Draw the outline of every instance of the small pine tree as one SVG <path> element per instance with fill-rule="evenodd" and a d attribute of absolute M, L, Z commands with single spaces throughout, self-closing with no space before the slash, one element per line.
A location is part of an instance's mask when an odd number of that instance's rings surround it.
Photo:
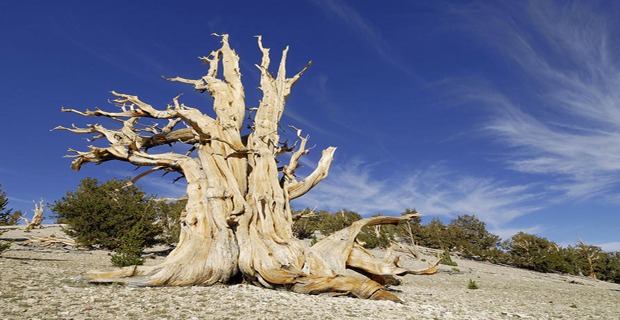
<path fill-rule="evenodd" d="M 111 256 L 111 261 L 114 266 L 123 267 L 133 265 L 141 265 L 144 263 L 145 259 L 140 256 L 145 247 L 145 239 L 147 235 L 142 225 L 135 225 L 130 231 L 121 238 L 121 245 L 116 250 L 116 254 Z"/>
<path fill-rule="evenodd" d="M 12 209 L 8 209 L 9 200 L 6 194 L 6 191 L 0 190 L 0 225 L 6 226 L 9 225 L 15 225 L 17 224 L 22 213 L 21 211 L 13 212 L 12 214 Z M 2 186 L 0 182 L 0 187 Z"/>
<path fill-rule="evenodd" d="M 0 254 L 6 250 L 12 245 L 13 241 L 8 242 L 6 241 L 0 241 Z M 7 231 L 4 230 L 0 230 L 0 235 L 1 235 Z"/>
<path fill-rule="evenodd" d="M 134 227 L 141 227 L 140 235 L 144 237 L 144 245 L 148 246 L 157 243 L 156 237 L 161 234 L 162 228 L 156 221 L 157 211 L 152 196 L 148 196 L 137 186 L 123 187 L 128 180 L 112 180 L 100 184 L 96 179 L 86 178 L 80 184 L 75 192 L 67 192 L 67 196 L 54 203 L 51 209 L 56 215 L 59 221 L 68 225 L 66 232 L 69 236 L 76 238 L 76 242 L 85 246 L 96 246 L 101 248 L 113 250 L 120 247 L 123 243 L 123 238 L 129 234 Z"/>
<path fill-rule="evenodd" d="M 447 226 L 436 217 L 426 225 L 422 226 L 419 231 L 420 240 L 418 244 L 427 247 L 436 249 L 449 248 L 449 241 L 450 236 L 447 230 Z"/>
<path fill-rule="evenodd" d="M 476 290 L 479 289 L 479 288 L 475 281 L 474 281 L 470 279 L 469 278 L 469 282 L 467 288 L 472 290 Z"/>
<path fill-rule="evenodd" d="M 451 259 L 451 256 L 449 251 L 448 250 L 444 250 L 441 256 L 441 264 L 452 266 L 457 266 L 458 264 Z"/>
<path fill-rule="evenodd" d="M 8 205 L 8 200 L 6 196 L 6 192 L 0 190 L 0 225 L 14 225 L 18 222 L 18 218 L 22 213 L 19 211 L 11 215 L 12 209 L 5 209 Z M 12 244 L 12 242 L 0 241 L 0 253 L 8 249 Z M 0 236 L 7 231 L 4 230 L 0 230 Z"/>
<path fill-rule="evenodd" d="M 544 238 L 529 234 L 519 232 L 509 239 L 503 242 L 502 246 L 509 255 L 509 262 L 515 266 L 530 269 L 535 271 L 544 272 L 558 271 L 566 269 L 567 257 L 556 243 L 548 240 Z"/>

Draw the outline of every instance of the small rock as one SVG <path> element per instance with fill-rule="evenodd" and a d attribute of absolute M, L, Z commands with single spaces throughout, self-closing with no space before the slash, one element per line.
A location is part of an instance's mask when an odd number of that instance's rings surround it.
<path fill-rule="evenodd" d="M 26 310 L 25 308 L 17 307 L 14 308 L 10 311 L 13 313 L 18 313 L 25 312 Z"/>

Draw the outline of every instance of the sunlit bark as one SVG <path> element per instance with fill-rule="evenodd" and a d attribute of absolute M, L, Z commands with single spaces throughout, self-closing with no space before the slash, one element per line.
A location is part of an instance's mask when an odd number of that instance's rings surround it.
<path fill-rule="evenodd" d="M 32 220 L 29 221 L 28 219 L 22 216 L 20 218 L 26 222 L 26 225 L 25 230 L 28 230 L 41 228 L 41 223 L 42 223 L 44 219 L 42 216 L 44 209 L 43 203 L 44 201 L 42 198 L 39 205 L 37 203 L 33 201 L 35 205 L 34 214 Z"/>
<path fill-rule="evenodd" d="M 92 140 L 107 139 L 109 147 L 91 147 L 87 152 L 74 151 L 72 168 L 78 170 L 86 163 L 100 163 L 111 160 L 125 161 L 138 166 L 153 166 L 146 174 L 158 170 L 179 172 L 187 181 L 187 205 L 181 220 L 181 233 L 178 245 L 161 265 L 132 267 L 110 272 L 91 272 L 85 277 L 93 282 L 117 282 L 141 285 L 208 285 L 216 283 L 227 283 L 240 278 L 249 283 L 270 288 L 282 286 L 301 293 L 334 293 L 350 294 L 362 298 L 400 300 L 381 284 L 368 278 L 343 276 L 347 265 L 381 277 L 421 272 L 400 268 L 395 261 L 390 263 L 375 258 L 356 245 L 354 241 L 362 226 L 407 221 L 413 216 L 371 218 L 362 220 L 310 247 L 293 236 L 290 201 L 305 194 L 327 176 L 336 148 L 332 147 L 325 149 L 315 171 L 300 181 L 295 174 L 300 157 L 308 153 L 306 146 L 307 137 L 301 137 L 301 130 L 294 128 L 300 140 L 299 147 L 291 148 L 279 142 L 279 123 L 292 88 L 309 65 L 291 78 L 286 78 L 286 59 L 288 48 L 284 49 L 276 77 L 269 71 L 270 55 L 258 35 L 258 46 L 262 53 L 260 86 L 263 96 L 250 124 L 251 133 L 245 137 L 240 134 L 246 118 L 245 96 L 239 69 L 239 58 L 229 46 L 228 35 L 221 35 L 222 47 L 201 60 L 208 66 L 207 76 L 195 80 L 177 77 L 164 79 L 193 85 L 196 90 L 210 93 L 216 118 L 181 103 L 178 96 L 166 109 L 158 110 L 135 96 L 113 92 L 115 103 L 121 108 L 119 112 L 62 110 L 86 116 L 108 117 L 122 123 L 122 129 L 111 130 L 99 125 L 90 125 L 86 128 L 55 128 L 76 133 L 95 134 Z M 151 153 L 154 147 L 180 142 L 192 146 L 187 154 L 165 153 Z M 155 125 L 139 126 L 138 121 L 144 118 L 165 119 L 169 122 L 161 128 Z M 287 152 L 291 153 L 290 162 L 280 169 L 276 158 Z M 186 124 L 182 129 L 174 128 L 179 124 Z M 223 75 L 223 79 L 217 79 L 218 72 Z"/>

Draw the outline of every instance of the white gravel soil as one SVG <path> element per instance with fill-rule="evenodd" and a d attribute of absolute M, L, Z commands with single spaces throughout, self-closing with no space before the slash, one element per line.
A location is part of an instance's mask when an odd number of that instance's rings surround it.
<path fill-rule="evenodd" d="M 51 248 L 33 244 L 25 246 L 15 244 L 0 256 L 0 319 L 517 319 L 620 319 L 620 285 L 586 278 L 553 274 L 543 274 L 524 270 L 455 258 L 456 267 L 440 265 L 439 274 L 429 276 L 405 276 L 403 285 L 391 289 L 406 303 L 400 304 L 384 301 L 372 301 L 346 297 L 315 296 L 260 288 L 243 284 L 226 286 L 222 285 L 207 287 L 147 287 L 135 288 L 116 285 L 92 285 L 77 281 L 79 275 L 89 270 L 111 268 L 109 253 L 104 251 L 71 250 L 58 246 Z M 53 225 L 27 234 L 16 228 L 4 234 L 2 238 L 12 238 L 60 235 L 59 229 Z M 467 288 L 470 280 L 474 280 L 480 289 L 472 290 Z M 408 261 L 409 266 L 424 267 L 424 262 Z M 164 258 L 148 259 L 147 264 L 156 264 Z M 429 261 L 435 261 L 433 257 L 424 257 Z"/>

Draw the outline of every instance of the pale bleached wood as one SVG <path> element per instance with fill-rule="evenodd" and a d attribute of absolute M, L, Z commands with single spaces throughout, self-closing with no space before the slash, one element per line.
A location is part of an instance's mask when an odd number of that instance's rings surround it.
<path fill-rule="evenodd" d="M 39 243 L 44 245 L 42 246 L 47 246 L 51 245 L 55 243 L 60 243 L 66 245 L 75 247 L 79 247 L 79 245 L 73 239 L 65 238 L 43 237 L 34 237 L 24 242 L 27 244 L 34 243 Z"/>
<path fill-rule="evenodd" d="M 35 206 L 34 213 L 32 220 L 30 221 L 26 218 L 22 216 L 19 217 L 26 222 L 26 225 L 25 230 L 37 229 L 41 228 L 41 223 L 42 223 L 44 219 L 42 215 L 44 211 L 44 204 L 43 206 L 44 201 L 42 198 L 39 205 L 35 202 L 37 201 L 33 201 Z"/>
<path fill-rule="evenodd" d="M 301 130 L 294 128 L 301 143 L 290 147 L 280 142 L 279 124 L 292 88 L 311 63 L 292 77 L 286 77 L 286 60 L 288 47 L 283 51 L 276 76 L 269 71 L 269 49 L 263 46 L 262 37 L 258 36 L 258 46 L 262 54 L 260 66 L 260 89 L 263 95 L 248 126 L 252 132 L 246 136 L 240 135 L 246 118 L 245 96 L 237 54 L 230 48 L 228 35 L 215 35 L 221 38 L 222 47 L 201 59 L 208 68 L 206 75 L 196 80 L 177 77 L 163 79 L 192 85 L 196 91 L 209 92 L 213 100 L 214 118 L 196 108 L 186 106 L 176 97 L 163 109 L 158 109 L 133 95 L 111 92 L 117 98 L 113 100 L 120 112 L 61 109 L 84 116 L 109 118 L 123 124 L 121 129 L 108 129 L 99 124 L 69 128 L 60 126 L 55 129 L 81 134 L 93 134 L 91 140 L 104 139 L 110 143 L 108 147 L 90 146 L 88 151 L 69 150 L 74 158 L 71 168 L 78 170 L 86 163 L 101 163 L 112 160 L 126 161 L 139 167 L 146 166 L 155 167 L 138 175 L 131 183 L 153 171 L 162 170 L 179 172 L 187 181 L 187 205 L 181 216 L 181 231 L 178 245 L 161 264 L 154 266 L 133 266 L 113 271 L 91 272 L 84 277 L 92 282 L 116 282 L 134 285 L 206 285 L 231 282 L 240 275 L 246 282 L 269 288 L 284 287 L 300 293 L 350 294 L 362 298 L 401 301 L 383 287 L 389 277 L 419 272 L 400 268 L 396 260 L 383 261 L 373 257 L 354 242 L 362 226 L 404 222 L 413 216 L 365 218 L 310 247 L 292 235 L 293 220 L 290 201 L 307 193 L 327 176 L 336 148 L 330 147 L 324 150 L 315 170 L 305 178 L 297 178 L 295 174 L 300 157 L 311 151 L 305 147 L 309 136 L 301 137 Z M 185 155 L 169 152 L 151 153 L 156 147 L 176 143 L 188 144 L 192 147 Z M 343 276 L 346 267 L 362 270 L 370 277 Z M 277 157 L 285 153 L 292 153 L 288 165 L 279 169 Z M 167 120 L 167 125 L 138 123 L 140 119 Z M 181 123 L 185 128 L 174 128 Z"/>

